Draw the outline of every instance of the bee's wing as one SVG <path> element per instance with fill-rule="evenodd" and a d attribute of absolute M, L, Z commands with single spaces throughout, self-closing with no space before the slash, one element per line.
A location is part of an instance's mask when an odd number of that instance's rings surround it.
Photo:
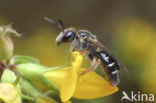
<path fill-rule="evenodd" d="M 91 38 L 88 38 L 89 42 L 96 45 L 102 50 L 112 57 L 113 57 L 114 61 L 115 59 L 116 61 L 120 67 L 121 68 L 126 72 L 128 73 L 128 71 L 126 67 L 120 63 L 120 62 L 108 49 L 101 43 L 95 39 Z"/>

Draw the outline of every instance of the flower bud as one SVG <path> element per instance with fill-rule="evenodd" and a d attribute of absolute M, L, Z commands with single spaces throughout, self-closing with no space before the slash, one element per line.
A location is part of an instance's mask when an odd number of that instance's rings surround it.
<path fill-rule="evenodd" d="M 43 94 L 45 93 L 43 93 L 34 85 L 28 80 L 21 78 L 19 84 L 20 82 L 20 87 L 23 94 L 28 95 L 32 98 L 33 98 L 33 102 L 38 103 L 57 103 L 55 100 L 45 95 Z"/>
<path fill-rule="evenodd" d="M 16 81 L 16 76 L 15 75 L 13 71 L 12 73 L 12 71 L 8 69 L 4 69 L 3 73 L 1 77 L 1 82 L 5 82 L 14 83 L 15 79 Z"/>
<path fill-rule="evenodd" d="M 43 72 L 48 72 L 49 70 L 53 70 L 58 69 L 63 67 L 65 66 L 60 66 L 52 68 L 49 68 L 38 64 L 28 63 L 22 63 L 24 64 L 19 64 L 16 66 L 16 70 L 18 74 L 22 76 L 24 78 L 31 81 L 33 83 L 37 86 L 42 90 L 45 91 L 51 89 L 55 91 L 57 95 L 58 93 L 59 95 L 59 89 L 56 85 L 43 75 L 45 73 Z"/>
<path fill-rule="evenodd" d="M 10 37 L 10 34 L 14 34 L 16 36 L 20 36 L 19 32 L 18 34 L 14 29 L 13 30 L 9 24 L 8 26 L 0 27 L 0 36 L 3 42 L 6 54 L 9 59 L 13 54 L 14 46 L 12 41 Z"/>
<path fill-rule="evenodd" d="M 14 85 L 10 83 L 0 83 L 0 100 L 1 100 L 6 103 L 22 103 L 21 100 L 21 98 L 17 87 Z"/>

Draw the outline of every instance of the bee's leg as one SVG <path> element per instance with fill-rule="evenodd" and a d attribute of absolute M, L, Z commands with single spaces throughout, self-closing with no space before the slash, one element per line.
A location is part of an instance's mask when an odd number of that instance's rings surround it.
<path fill-rule="evenodd" d="M 82 52 L 81 53 L 82 56 L 86 59 L 88 57 L 89 53 L 90 53 L 88 49 L 87 49 Z"/>
<path fill-rule="evenodd" d="M 83 56 L 84 56 L 88 53 L 88 49 L 84 50 L 81 54 Z"/>
<path fill-rule="evenodd" d="M 105 68 L 103 69 L 102 70 L 107 81 L 108 80 L 109 82 L 110 78 L 110 75 L 109 77 L 108 70 L 107 72 Z"/>
<path fill-rule="evenodd" d="M 72 52 L 75 51 L 74 47 L 71 45 L 69 52 L 68 60 L 70 60 Z"/>
<path fill-rule="evenodd" d="M 97 67 L 100 63 L 100 59 L 98 59 L 94 58 L 92 61 L 91 66 L 86 70 L 79 75 L 79 77 L 80 77 L 96 69 Z"/>

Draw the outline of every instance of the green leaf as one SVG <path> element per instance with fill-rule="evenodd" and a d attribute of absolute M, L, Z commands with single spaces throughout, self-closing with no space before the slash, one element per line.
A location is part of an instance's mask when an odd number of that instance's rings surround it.
<path fill-rule="evenodd" d="M 67 65 L 57 66 L 48 68 L 45 72 L 47 72 L 60 69 L 67 67 L 68 67 L 72 64 L 65 64 Z"/>
<path fill-rule="evenodd" d="M 25 64 L 20 64 L 16 66 L 16 70 L 18 74 L 19 73 L 22 77 L 31 81 L 31 82 L 35 82 L 45 87 L 46 89 L 47 87 L 50 88 L 54 90 L 58 93 L 59 93 L 59 90 L 57 86 L 56 88 L 56 85 L 51 82 L 45 77 L 44 77 L 43 73 L 47 71 L 48 69 L 48 67 L 42 66 L 37 64 L 27 63 L 23 63 Z"/>
<path fill-rule="evenodd" d="M 16 55 L 12 57 L 14 58 L 11 59 L 11 64 L 15 64 L 28 63 L 32 63 L 39 64 L 39 60 L 33 57 L 28 56 Z"/>
<path fill-rule="evenodd" d="M 55 91 L 56 94 L 59 95 L 59 88 L 47 78 L 43 75 L 45 72 L 52 71 L 57 69 L 61 69 L 66 67 L 69 65 L 59 66 L 58 66 L 50 68 L 37 64 L 29 63 L 22 63 L 24 64 L 19 64 L 16 66 L 16 70 L 18 74 L 21 74 L 19 75 L 28 80 L 29 80 L 37 86 L 42 89 L 53 89 L 51 90 Z"/>
<path fill-rule="evenodd" d="M 19 74 L 14 82 L 15 87 L 19 82 L 20 78 Z"/>
<path fill-rule="evenodd" d="M 23 95 L 22 93 L 21 98 L 28 101 L 32 103 L 33 102 L 33 98 L 26 95 Z"/>
<path fill-rule="evenodd" d="M 34 85 L 28 80 L 27 80 L 23 78 L 21 78 L 20 81 L 20 86 L 23 94 L 24 93 L 26 95 L 27 95 L 31 96 L 26 98 L 26 96 L 21 96 L 26 99 L 30 99 L 32 97 L 35 103 L 37 103 L 37 98 L 40 97 L 47 99 L 49 99 L 49 100 L 54 102 L 52 103 L 57 103 L 54 99 L 47 97 L 49 96 L 44 95 L 44 93 L 43 93 Z"/>
<path fill-rule="evenodd" d="M 14 73 L 15 72 L 10 71 L 12 70 L 7 69 L 6 68 L 3 72 L 1 79 L 1 82 L 5 82 L 14 83 L 15 79 L 16 81 L 16 77 Z"/>

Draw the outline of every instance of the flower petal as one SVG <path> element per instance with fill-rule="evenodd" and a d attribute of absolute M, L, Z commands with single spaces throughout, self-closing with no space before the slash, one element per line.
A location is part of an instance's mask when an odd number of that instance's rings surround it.
<path fill-rule="evenodd" d="M 73 69 L 68 69 L 67 72 L 68 72 L 66 76 L 62 82 L 60 94 L 61 100 L 64 102 L 68 101 L 73 95 L 76 87 L 78 76 L 75 70 Z"/>
<path fill-rule="evenodd" d="M 78 52 L 73 52 L 72 55 L 75 59 L 72 63 L 72 64 L 71 68 L 70 68 L 66 70 L 67 74 L 62 82 L 60 94 L 61 100 L 64 102 L 68 101 L 73 95 L 74 94 L 77 83 L 78 77 L 77 72 L 81 66 L 83 60 L 83 56 Z"/>
<path fill-rule="evenodd" d="M 91 73 L 88 73 L 85 75 L 81 77 L 80 78 L 78 84 L 77 82 L 77 87 L 73 96 L 73 97 L 81 99 L 92 99 L 101 97 L 109 95 L 119 90 L 118 89 L 117 87 L 112 87 L 110 83 L 106 80 L 94 72 L 89 72 Z M 81 69 L 79 73 L 79 74 L 83 72 L 84 70 L 85 69 Z"/>
<path fill-rule="evenodd" d="M 68 67 L 66 68 L 55 70 L 49 71 L 44 73 L 44 76 L 50 81 L 56 85 L 57 87 L 61 88 L 61 86 L 62 82 L 67 74 L 67 71 L 66 70 L 70 68 Z"/>
<path fill-rule="evenodd" d="M 72 55 L 75 59 L 72 63 L 72 69 L 75 69 L 76 71 L 76 73 L 79 69 L 81 65 L 83 60 L 83 56 L 78 52 L 73 52 Z"/>
<path fill-rule="evenodd" d="M 21 100 L 18 90 L 13 84 L 9 83 L 0 83 L 0 100 L 2 100 L 6 103 L 21 103 Z"/>

